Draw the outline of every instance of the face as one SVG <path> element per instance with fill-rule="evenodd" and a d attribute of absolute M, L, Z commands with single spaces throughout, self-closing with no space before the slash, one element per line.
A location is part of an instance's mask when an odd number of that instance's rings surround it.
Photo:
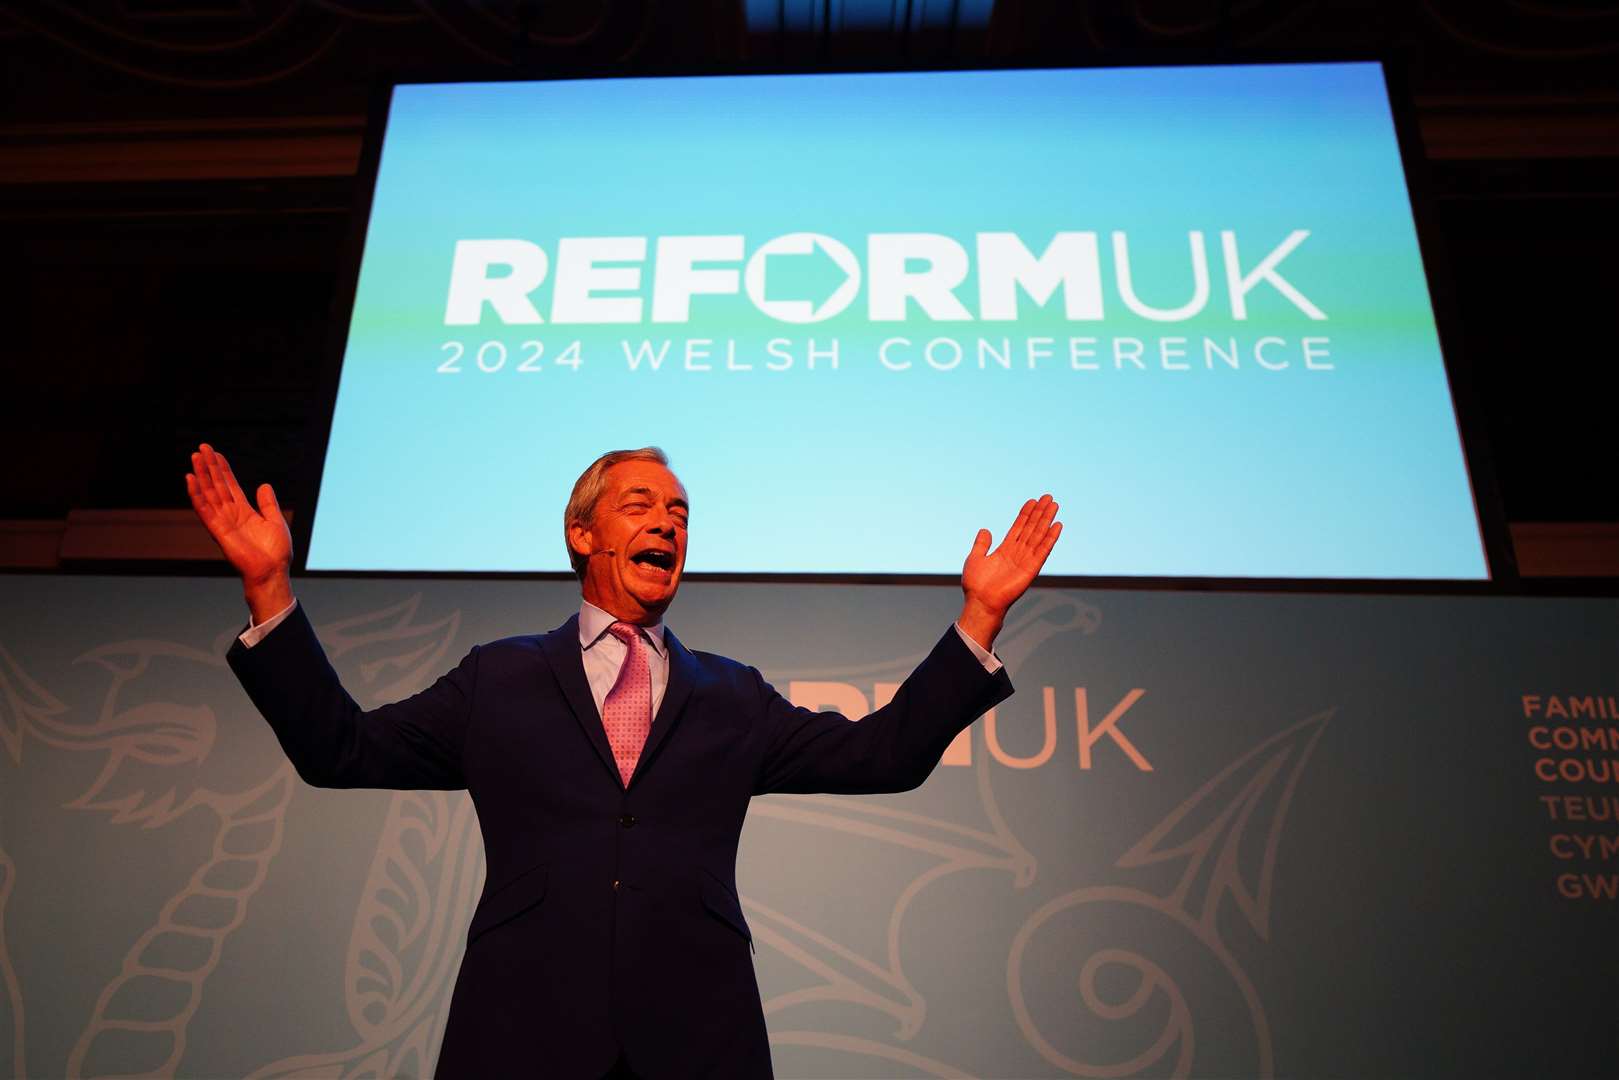
<path fill-rule="evenodd" d="M 686 551 L 689 508 L 684 488 L 669 469 L 652 461 L 634 461 L 616 463 L 605 473 L 606 487 L 588 526 L 570 525 L 567 538 L 574 551 L 588 557 L 582 585 L 584 599 L 618 618 L 645 625 L 657 622 L 677 593 Z"/>

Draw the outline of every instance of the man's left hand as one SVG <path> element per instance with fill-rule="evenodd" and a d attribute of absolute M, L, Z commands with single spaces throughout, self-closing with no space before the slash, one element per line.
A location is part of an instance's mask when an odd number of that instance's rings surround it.
<path fill-rule="evenodd" d="M 965 602 L 958 626 L 986 650 L 991 649 L 1009 608 L 1028 588 L 1040 571 L 1062 530 L 1062 524 L 1055 520 L 1059 505 L 1047 494 L 1036 500 L 1028 500 L 998 547 L 990 552 L 991 534 L 987 529 L 980 529 L 964 565 L 962 579 Z"/>

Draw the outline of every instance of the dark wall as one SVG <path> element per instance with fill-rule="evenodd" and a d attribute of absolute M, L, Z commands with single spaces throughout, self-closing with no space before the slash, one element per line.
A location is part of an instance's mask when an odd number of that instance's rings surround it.
<path fill-rule="evenodd" d="M 746 24 L 740 3 L 428 4 L 383 0 L 370 5 L 146 3 L 1 5 L 0 239 L 7 254 L 0 321 L 8 329 L 0 410 L 0 518 L 60 517 L 73 507 L 181 507 L 185 453 L 203 438 L 229 448 L 246 474 L 275 482 L 294 506 L 308 420 L 317 411 L 354 185 L 342 167 L 289 167 L 276 156 L 290 129 L 295 147 L 322 118 L 353 146 L 373 77 L 388 70 L 447 66 L 490 78 L 584 62 L 627 71 L 670 65 L 1017 61 L 1057 50 L 1079 63 L 1110 56 L 1245 55 L 1277 49 L 1390 51 L 1405 68 L 1429 150 L 1436 226 L 1454 288 L 1449 349 L 1474 379 L 1508 519 L 1516 521 L 1619 521 L 1605 388 L 1619 292 L 1619 107 L 1613 103 L 1609 54 L 1619 46 L 1619 17 L 1433 3 L 1064 3 L 1003 0 L 980 25 L 971 16 L 986 5 L 896 6 L 886 22 L 851 15 L 880 5 L 780 4 L 776 17 Z M 261 164 L 217 166 L 222 146 Z"/>

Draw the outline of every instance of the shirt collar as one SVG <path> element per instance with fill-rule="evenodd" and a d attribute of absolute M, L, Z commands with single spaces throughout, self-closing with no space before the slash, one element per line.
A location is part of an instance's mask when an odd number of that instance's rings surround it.
<path fill-rule="evenodd" d="M 619 620 L 611 614 L 587 601 L 582 601 L 579 617 L 579 636 L 582 649 L 587 650 L 596 644 L 607 632 L 611 625 Z M 664 627 L 661 621 L 652 625 L 638 627 L 644 640 L 648 641 L 660 657 L 665 654 Z"/>

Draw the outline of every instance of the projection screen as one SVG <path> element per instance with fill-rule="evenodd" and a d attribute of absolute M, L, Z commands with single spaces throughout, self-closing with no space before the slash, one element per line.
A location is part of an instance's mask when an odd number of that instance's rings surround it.
<path fill-rule="evenodd" d="M 978 527 L 1004 528 L 1025 496 L 1053 492 L 1069 526 L 1046 572 L 1093 577 L 1487 580 L 1489 569 L 1381 65 L 1357 63 L 635 78 L 399 85 L 392 89 L 306 554 L 311 571 L 566 572 L 560 513 L 579 470 L 608 448 L 662 445 L 692 497 L 689 573 L 918 575 L 955 573 Z"/>

